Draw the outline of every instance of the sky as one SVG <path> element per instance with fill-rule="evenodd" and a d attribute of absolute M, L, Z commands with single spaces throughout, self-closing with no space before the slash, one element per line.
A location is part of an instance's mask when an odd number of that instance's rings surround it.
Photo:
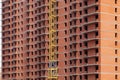
<path fill-rule="evenodd" d="M 1 35 L 2 31 L 2 0 L 0 0 L 0 72 L 1 70 L 2 65 L 1 67 L 2 63 L 2 52 L 1 54 L 2 50 L 2 33 Z"/>

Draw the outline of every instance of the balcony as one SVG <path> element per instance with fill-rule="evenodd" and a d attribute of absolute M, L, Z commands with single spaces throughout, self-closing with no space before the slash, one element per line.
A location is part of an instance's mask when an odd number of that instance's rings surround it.
<path fill-rule="evenodd" d="M 2 10 L 3 9 L 7 8 L 11 6 L 10 4 L 7 5 L 6 3 L 5 6 L 2 6 Z"/>
<path fill-rule="evenodd" d="M 98 37 L 94 37 L 92 38 L 84 39 L 83 42 L 94 41 L 99 40 L 99 38 Z"/>
<path fill-rule="evenodd" d="M 87 30 L 82 33 L 89 33 L 94 32 L 98 32 L 99 29 L 98 28 L 94 28 L 96 29 Z"/>
<path fill-rule="evenodd" d="M 47 14 L 49 12 L 47 11 L 43 11 L 35 14 L 36 16 L 44 14 Z"/>
<path fill-rule="evenodd" d="M 87 73 L 83 73 L 83 75 L 88 75 L 99 74 L 99 72 L 85 72 Z"/>
<path fill-rule="evenodd" d="M 42 8 L 46 6 L 49 6 L 49 4 L 43 4 L 41 5 L 36 7 L 37 9 Z"/>
<path fill-rule="evenodd" d="M 77 57 L 73 56 L 75 57 L 70 57 L 69 60 L 72 60 L 70 61 L 75 60 L 79 59 L 79 57 Z M 77 62 L 77 61 L 76 60 L 76 62 Z M 75 63 L 74 62 L 74 64 L 75 64 Z"/>
<path fill-rule="evenodd" d="M 88 17 L 89 16 L 98 15 L 100 13 L 98 12 L 92 12 L 88 14 L 84 14 L 83 17 L 84 18 Z"/>
<path fill-rule="evenodd" d="M 77 20 L 82 17 L 80 16 L 81 17 L 74 16 L 70 18 L 70 21 Z"/>
<path fill-rule="evenodd" d="M 70 5 L 72 5 L 80 2 L 77 0 L 75 1 L 70 2 Z"/>
<path fill-rule="evenodd" d="M 75 33 L 70 33 L 70 37 L 77 36 L 77 33 L 73 32 Z"/>
<path fill-rule="evenodd" d="M 79 27 L 81 25 L 75 24 L 73 25 L 71 25 L 70 28 L 71 29 Z"/>
<path fill-rule="evenodd" d="M 93 62 L 95 63 L 86 63 L 83 65 L 84 67 L 91 66 L 98 66 L 98 62 Z"/>
<path fill-rule="evenodd" d="M 99 54 L 97 53 L 94 55 L 88 55 L 83 58 L 94 58 L 99 56 Z"/>
<path fill-rule="evenodd" d="M 92 24 L 98 23 L 99 21 L 100 20 L 96 19 L 93 21 L 89 21 L 84 23 L 83 26 L 89 25 Z"/>
<path fill-rule="evenodd" d="M 96 2 L 92 4 L 88 4 L 83 7 L 85 9 L 97 6 L 100 4 L 97 2 Z"/>
<path fill-rule="evenodd" d="M 76 52 L 78 50 L 74 49 L 70 49 L 70 52 Z"/>
<path fill-rule="evenodd" d="M 70 41 L 69 45 L 70 43 L 70 45 L 75 44 L 77 44 L 77 41 L 75 40 L 71 40 L 73 41 Z"/>
<path fill-rule="evenodd" d="M 99 48 L 99 45 L 94 45 L 92 46 L 88 47 L 90 46 L 83 48 L 83 50 L 87 50 Z"/>
<path fill-rule="evenodd" d="M 71 8 L 70 13 L 80 11 L 80 9 L 75 8 L 77 9 L 72 9 Z"/>
<path fill-rule="evenodd" d="M 43 78 L 47 78 L 49 76 L 42 75 L 39 77 Z"/>
<path fill-rule="evenodd" d="M 5 23 L 1 26 L 3 27 L 8 26 L 12 23 L 8 22 L 10 23 Z"/>

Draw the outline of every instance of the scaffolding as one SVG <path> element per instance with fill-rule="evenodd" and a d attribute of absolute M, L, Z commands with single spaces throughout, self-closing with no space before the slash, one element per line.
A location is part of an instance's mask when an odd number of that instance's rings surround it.
<path fill-rule="evenodd" d="M 57 49 L 56 46 L 57 48 L 56 37 L 56 24 L 55 26 L 56 18 L 56 14 L 55 10 L 56 0 L 49 0 L 49 61 L 48 76 L 48 80 L 58 80 L 57 73 L 58 72 L 57 65 Z"/>

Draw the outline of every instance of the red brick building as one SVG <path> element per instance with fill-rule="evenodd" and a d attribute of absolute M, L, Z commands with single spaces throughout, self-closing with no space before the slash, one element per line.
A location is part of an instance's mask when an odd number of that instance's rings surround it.
<path fill-rule="evenodd" d="M 56 40 L 57 56 L 56 54 L 57 60 L 58 76 L 58 80 L 119 80 L 120 78 L 120 40 L 119 34 L 120 28 L 120 15 L 119 17 L 120 11 L 120 0 L 56 0 L 55 8 L 56 18 L 56 23 L 55 21 L 56 29 Z M 2 80 L 47 80 L 48 76 L 49 51 L 49 0 L 3 0 L 2 7 Z"/>

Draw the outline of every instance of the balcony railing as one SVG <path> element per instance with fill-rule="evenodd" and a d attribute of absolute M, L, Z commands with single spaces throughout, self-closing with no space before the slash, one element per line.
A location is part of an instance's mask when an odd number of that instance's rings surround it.
<path fill-rule="evenodd" d="M 88 55 L 83 58 L 91 58 L 98 57 L 99 56 L 97 52 L 96 54 L 92 55 Z"/>
<path fill-rule="evenodd" d="M 99 4 L 100 3 L 96 2 L 92 4 L 88 4 L 83 7 L 85 9 L 92 7 L 98 6 Z"/>

